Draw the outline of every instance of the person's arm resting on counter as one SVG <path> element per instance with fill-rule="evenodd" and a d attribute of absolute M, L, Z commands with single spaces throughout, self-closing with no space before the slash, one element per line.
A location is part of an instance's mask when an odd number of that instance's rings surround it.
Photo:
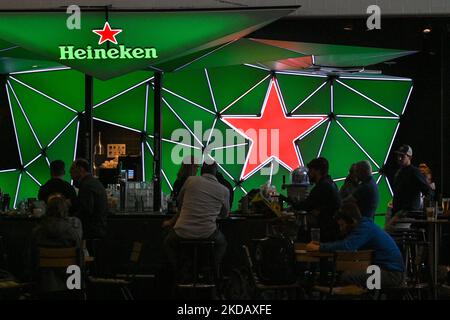
<path fill-rule="evenodd" d="M 349 234 L 345 239 L 338 241 L 327 243 L 320 243 L 320 251 L 324 252 L 345 251 L 357 251 L 366 244 L 369 239 L 370 235 L 370 230 L 365 228 L 360 225 Z"/>

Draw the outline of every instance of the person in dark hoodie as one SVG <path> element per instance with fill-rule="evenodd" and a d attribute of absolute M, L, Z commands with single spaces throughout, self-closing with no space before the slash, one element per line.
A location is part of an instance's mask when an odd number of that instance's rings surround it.
<path fill-rule="evenodd" d="M 298 210 L 304 210 L 310 212 L 311 221 L 310 222 L 310 227 L 320 228 L 320 239 L 325 242 L 337 240 L 339 231 L 339 229 L 333 217 L 338 210 L 342 202 L 339 194 L 339 190 L 329 174 L 329 163 L 325 158 L 319 157 L 307 163 L 309 179 L 315 184 L 309 195 L 305 200 L 298 202 L 294 202 L 294 208 Z M 301 234 L 299 228 L 299 241 L 303 240 Z"/>
<path fill-rule="evenodd" d="M 82 225 L 80 220 L 75 217 L 68 217 L 69 206 L 68 201 L 62 194 L 53 194 L 48 197 L 47 204 L 47 214 L 39 224 L 33 231 L 31 236 L 30 257 L 31 276 L 39 285 L 39 292 L 44 293 L 64 291 L 67 290 L 66 282 L 67 278 L 66 270 L 52 270 L 54 269 L 39 270 L 38 265 L 39 253 L 38 251 L 40 247 L 49 248 L 63 248 L 76 247 L 81 248 L 82 242 Z M 82 254 L 80 249 L 80 255 Z"/>

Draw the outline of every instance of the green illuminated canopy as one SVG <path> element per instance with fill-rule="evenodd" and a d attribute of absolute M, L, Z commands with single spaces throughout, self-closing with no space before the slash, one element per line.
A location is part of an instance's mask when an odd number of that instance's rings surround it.
<path fill-rule="evenodd" d="M 312 64 L 319 66 L 332 67 L 362 67 L 379 63 L 415 53 L 417 51 L 408 51 L 392 49 L 352 46 L 313 43 L 284 41 L 263 39 L 253 39 L 251 40 L 281 48 L 288 49 L 301 54 L 312 57 Z M 284 69 L 304 69 L 305 59 L 282 61 L 280 63 L 287 65 L 291 64 L 290 68 L 285 67 L 280 68 L 276 68 L 277 70 Z M 268 66 L 276 66 L 272 61 Z"/>
<path fill-rule="evenodd" d="M 65 12 L 6 12 L 0 13 L 0 39 L 6 41 L 51 60 L 69 66 L 100 79 L 107 79 L 136 70 L 159 64 L 217 46 L 240 38 L 293 11 L 293 6 L 283 8 L 200 11 L 130 12 L 109 11 L 107 20 L 104 12 L 82 12 L 81 29 L 68 30 L 66 23 L 68 16 Z M 60 47 L 73 46 L 73 49 L 116 49 L 122 46 L 129 48 L 155 48 L 157 52 L 157 57 L 150 59 L 108 59 L 107 63 L 93 59 L 87 59 L 59 60 L 62 56 Z M 106 20 L 110 23 L 111 28 L 124 30 L 117 36 L 118 45 L 108 42 L 98 45 L 99 36 L 91 31 L 95 29 L 102 29 Z"/>

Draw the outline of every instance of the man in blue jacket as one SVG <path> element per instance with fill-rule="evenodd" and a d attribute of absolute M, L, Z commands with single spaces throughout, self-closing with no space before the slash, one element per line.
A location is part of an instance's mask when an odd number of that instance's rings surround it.
<path fill-rule="evenodd" d="M 381 273 L 381 288 L 399 286 L 402 282 L 404 270 L 404 266 L 401 253 L 397 245 L 391 237 L 383 230 L 376 225 L 370 217 L 362 217 L 357 205 L 353 203 L 345 203 L 335 217 L 342 233 L 346 236 L 344 239 L 339 241 L 326 243 L 316 243 L 312 242 L 308 244 L 306 250 L 311 251 L 331 252 L 340 251 L 374 250 L 373 264 L 379 266 Z M 366 287 L 367 278 L 371 275 L 364 271 L 353 271 L 344 273 L 341 278 L 342 284 L 355 284 L 361 287 Z"/>

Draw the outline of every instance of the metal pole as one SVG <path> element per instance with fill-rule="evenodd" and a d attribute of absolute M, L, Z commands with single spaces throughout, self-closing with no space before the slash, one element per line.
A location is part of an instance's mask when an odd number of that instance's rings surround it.
<path fill-rule="evenodd" d="M 86 159 L 89 163 L 91 172 L 93 173 L 93 121 L 92 117 L 93 97 L 93 78 L 89 75 L 85 75 L 85 151 L 84 155 Z"/>
<path fill-rule="evenodd" d="M 444 86 L 445 78 L 445 71 L 446 66 L 445 62 L 446 58 L 445 54 L 446 46 L 447 29 L 447 25 L 444 21 L 441 32 L 441 67 L 440 82 L 441 86 L 440 99 L 441 100 L 440 107 L 440 136 L 441 134 L 440 141 L 440 164 L 441 168 L 440 169 L 441 173 L 440 177 L 441 189 L 441 195 L 444 196 L 446 195 L 445 184 L 445 176 L 444 171 L 447 167 L 444 165 L 445 159 L 444 152 L 444 116 L 445 84 Z"/>
<path fill-rule="evenodd" d="M 154 80 L 154 167 L 153 177 L 154 199 L 154 211 L 160 211 L 161 207 L 161 197 L 162 193 L 161 186 L 161 149 L 162 127 L 162 80 L 163 76 L 162 72 L 156 72 Z"/>

